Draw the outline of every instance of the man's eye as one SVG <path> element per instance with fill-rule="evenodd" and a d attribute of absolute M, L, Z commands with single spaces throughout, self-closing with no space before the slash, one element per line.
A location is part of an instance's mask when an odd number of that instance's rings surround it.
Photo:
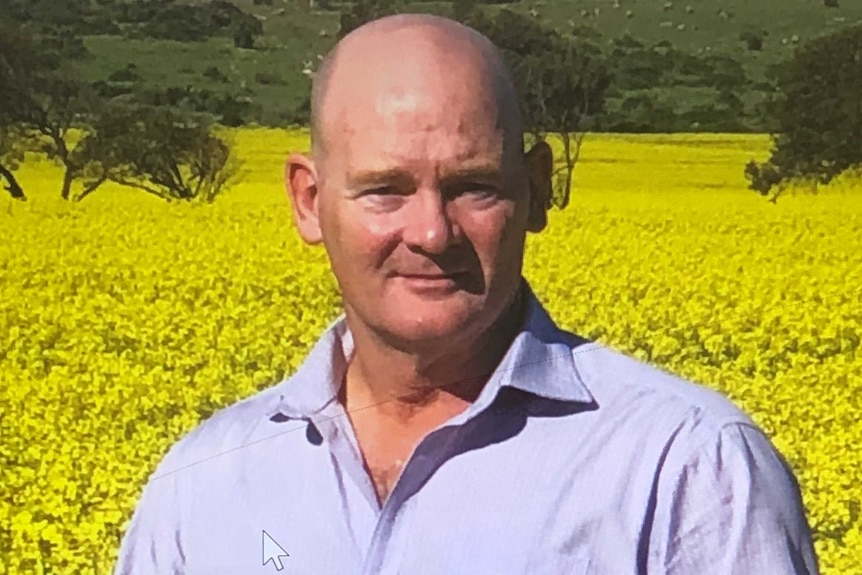
<path fill-rule="evenodd" d="M 483 184 L 468 184 L 460 187 L 456 190 L 459 195 L 468 195 L 479 198 L 488 198 L 496 195 L 498 191 L 494 186 Z"/>
<path fill-rule="evenodd" d="M 389 211 L 397 209 L 403 205 L 405 198 L 404 194 L 394 187 L 389 186 L 387 187 L 372 188 L 364 191 L 361 195 L 366 205 L 374 210 L 380 210 Z"/>
<path fill-rule="evenodd" d="M 366 190 L 364 193 L 367 195 L 387 195 L 395 193 L 395 189 L 386 185 L 385 187 L 374 188 Z"/>

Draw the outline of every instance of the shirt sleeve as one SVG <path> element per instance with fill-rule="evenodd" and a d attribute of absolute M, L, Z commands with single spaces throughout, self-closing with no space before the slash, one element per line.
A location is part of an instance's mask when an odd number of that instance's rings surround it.
<path fill-rule="evenodd" d="M 180 518 L 181 502 L 178 497 L 176 472 L 172 473 L 163 471 L 165 464 L 164 460 L 150 478 L 144 489 L 123 539 L 113 575 L 185 575 L 183 550 L 180 538 Z"/>
<path fill-rule="evenodd" d="M 659 482 L 650 547 L 648 574 L 653 575 L 748 575 L 753 574 L 788 575 L 819 575 L 818 566 L 798 484 L 788 465 L 761 430 L 748 423 L 731 423 L 711 433 L 709 439 L 685 453 L 678 445 L 671 449 Z"/>

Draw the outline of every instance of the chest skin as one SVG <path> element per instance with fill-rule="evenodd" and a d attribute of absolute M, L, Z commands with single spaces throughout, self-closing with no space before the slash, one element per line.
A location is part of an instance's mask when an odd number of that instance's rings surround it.
<path fill-rule="evenodd" d="M 365 470 L 369 475 L 374 486 L 378 501 L 381 508 L 396 484 L 400 475 L 414 451 L 430 431 L 467 409 L 475 398 L 475 394 L 466 398 L 457 397 L 440 405 L 417 410 L 402 418 L 385 416 L 378 410 L 370 409 L 350 410 L 349 405 L 362 404 L 362 401 L 351 401 L 346 386 L 342 386 L 339 396 L 353 430 L 364 464 Z"/>
<path fill-rule="evenodd" d="M 451 414 L 441 414 L 431 419 L 427 418 L 417 419 L 410 423 L 395 421 L 376 414 L 366 412 L 352 413 L 347 412 L 363 459 L 365 469 L 372 480 L 381 509 L 396 484 L 399 477 L 415 449 L 432 429 L 441 422 L 449 418 Z"/>
<path fill-rule="evenodd" d="M 366 471 L 370 476 L 376 492 L 379 505 L 382 507 L 394 487 L 410 456 L 425 434 L 416 439 L 416 433 L 407 429 L 390 428 L 388 432 L 384 431 L 381 423 L 379 427 L 366 424 L 354 425 L 354 431 L 363 459 Z"/>
<path fill-rule="evenodd" d="M 395 485 L 404 467 L 403 460 L 397 460 L 388 465 L 380 464 L 369 465 L 366 460 L 366 467 L 374 485 L 378 500 L 379 505 L 382 507 Z"/>

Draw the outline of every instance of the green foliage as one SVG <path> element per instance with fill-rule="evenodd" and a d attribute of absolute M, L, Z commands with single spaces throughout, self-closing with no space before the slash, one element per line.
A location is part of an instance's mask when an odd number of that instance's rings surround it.
<path fill-rule="evenodd" d="M 33 134 L 22 129 L 14 124 L 0 125 L 0 181 L 5 181 L 4 187 L 13 199 L 26 201 L 26 196 L 22 187 L 15 177 L 14 173 L 25 160 L 25 154 L 37 149 L 37 141 Z"/>
<path fill-rule="evenodd" d="M 310 108 L 310 98 L 306 98 L 294 109 L 288 122 L 290 125 L 297 126 L 309 126 L 311 113 Z"/>
<path fill-rule="evenodd" d="M 13 23 L 27 33 L 40 37 L 43 41 L 42 48 L 57 51 L 70 58 L 83 58 L 88 56 L 80 37 L 86 34 L 115 34 L 121 31 L 108 12 L 87 1 L 77 0 L 0 0 L 0 17 L 7 22 Z"/>
<path fill-rule="evenodd" d="M 270 72 L 258 72 L 255 76 L 255 81 L 260 84 L 269 85 L 284 85 L 285 82 L 280 75 Z"/>
<path fill-rule="evenodd" d="M 263 32 L 262 24 L 253 16 L 244 12 L 234 4 L 225 0 L 213 0 L 207 3 L 199 5 L 179 4 L 166 4 L 157 9 L 143 11 L 134 15 L 139 26 L 135 35 L 139 36 L 187 42 L 198 42 L 217 35 L 230 35 L 234 40 L 236 47 L 253 48 L 254 38 Z"/>
<path fill-rule="evenodd" d="M 108 75 L 106 79 L 97 81 L 92 84 L 93 88 L 100 97 L 107 99 L 112 99 L 131 94 L 133 94 L 140 84 L 142 79 L 136 64 L 132 63 L 128 63 L 125 67 L 117 70 Z"/>
<path fill-rule="evenodd" d="M 206 114 L 214 118 L 222 125 L 234 127 L 248 123 L 248 118 L 257 112 L 248 98 L 234 94 L 220 94 L 212 90 L 196 88 L 192 86 L 179 87 L 173 86 L 160 89 L 146 88 L 135 93 L 132 98 L 134 102 L 145 106 L 169 108 L 183 111 L 190 114 Z"/>
<path fill-rule="evenodd" d="M 562 210 L 569 202 L 573 172 L 585 131 L 591 129 L 603 108 L 605 94 L 610 82 L 603 54 L 597 45 L 582 36 L 566 37 L 526 16 L 504 8 L 493 19 L 485 17 L 474 2 L 462 2 L 453 6 L 453 16 L 484 34 L 500 48 L 512 74 L 519 95 L 522 121 L 530 143 L 545 139 L 549 133 L 559 134 L 563 154 L 555 158 L 554 177 L 554 193 L 550 202 Z"/>
<path fill-rule="evenodd" d="M 174 4 L 174 0 L 138 0 L 140 1 L 122 2 L 118 2 L 111 7 L 111 11 L 118 22 L 125 24 L 134 24 L 145 23 L 157 17 L 158 14 L 168 9 Z"/>
<path fill-rule="evenodd" d="M 763 48 L 765 34 L 763 32 L 745 31 L 739 35 L 740 40 L 745 43 L 749 51 L 761 51 Z"/>
<path fill-rule="evenodd" d="M 212 30 L 206 25 L 203 12 L 200 8 L 189 5 L 174 5 L 156 13 L 153 18 L 143 24 L 140 30 L 141 36 L 185 42 L 196 41 L 201 41 L 211 36 Z"/>
<path fill-rule="evenodd" d="M 818 0 L 796 2 L 733 0 L 707 0 L 663 11 L 663 2 L 588 0 L 543 0 L 507 4 L 509 9 L 565 36 L 583 37 L 589 30 L 602 31 L 602 48 L 610 57 L 615 41 L 627 34 L 643 45 L 643 50 L 632 50 L 628 56 L 608 63 L 614 77 L 607 94 L 606 112 L 597 119 L 596 130 L 615 131 L 637 123 L 643 131 L 660 132 L 713 129 L 724 131 L 770 131 L 770 120 L 758 108 L 774 89 L 766 70 L 791 55 L 796 44 L 862 20 L 862 2 L 844 3 L 838 8 L 827 8 Z M 237 11 L 213 8 L 208 0 L 0 0 L 0 20 L 7 20 L 40 35 L 57 37 L 55 48 L 71 55 L 84 46 L 93 54 L 74 63 L 90 81 L 102 81 L 113 85 L 101 87 L 106 95 L 127 97 L 140 87 L 159 91 L 176 85 L 208 88 L 227 97 L 244 84 L 258 107 L 244 118 L 260 123 L 280 122 L 293 114 L 305 95 L 304 63 L 327 51 L 338 38 L 341 13 L 307 1 L 254 4 L 246 0 L 230 0 L 249 18 L 240 26 Z M 182 44 L 148 37 L 141 30 L 162 12 L 181 4 L 228 15 L 234 23 L 209 32 L 205 41 Z M 405 2 L 400 8 L 375 2 L 333 2 L 332 7 L 346 12 L 359 11 L 395 12 L 400 11 L 442 13 L 461 4 L 472 4 L 491 20 L 502 8 L 480 0 L 457 0 L 451 4 L 443 2 Z M 730 59 L 742 69 L 747 80 L 718 85 L 707 77 L 714 64 L 724 66 L 712 57 Z M 141 80 L 134 85 L 109 82 L 106 76 L 131 61 L 139 63 Z M 647 115 L 625 117 L 622 104 L 648 101 L 659 111 L 671 105 L 673 114 L 658 113 L 652 122 Z M 285 84 L 258 84 L 255 75 L 272 70 L 277 61 Z M 743 104 L 742 114 L 736 115 L 719 101 L 723 92 L 733 92 Z M 220 68 L 230 81 L 212 81 L 201 74 L 211 65 Z M 750 49 L 758 44 L 754 36 L 763 38 L 761 50 Z M 262 34 L 249 34 L 247 29 L 259 26 Z M 238 48 L 255 47 L 253 55 Z M 260 22 L 247 12 L 261 15 Z M 661 44 L 658 53 L 649 52 Z"/>
<path fill-rule="evenodd" d="M 262 25 L 255 17 L 242 17 L 232 28 L 232 35 L 235 47 L 243 49 L 254 49 L 255 37 L 262 33 Z"/>
<path fill-rule="evenodd" d="M 140 81 L 141 77 L 137 69 L 137 65 L 133 63 L 129 63 L 125 68 L 116 71 L 108 76 L 108 81 L 119 82 L 127 82 L 132 83 Z"/>
<path fill-rule="evenodd" d="M 15 180 L 13 172 L 23 158 L 23 152 L 37 150 L 64 168 L 61 198 L 81 200 L 110 179 L 134 186 L 165 198 L 213 200 L 227 182 L 229 150 L 226 144 L 211 134 L 205 120 L 193 119 L 192 114 L 143 106 L 112 104 L 105 101 L 103 90 L 119 84 L 134 84 L 139 78 L 136 67 L 130 65 L 109 75 L 109 82 L 95 88 L 83 81 L 63 63 L 41 54 L 33 37 L 4 29 L 0 33 L 0 100 L 10 103 L 0 108 L 0 175 L 12 197 L 23 198 L 23 191 Z M 171 105 L 178 110 L 189 109 L 183 96 L 201 96 L 194 91 L 169 90 L 166 94 Z M 236 122 L 229 115 L 236 112 L 230 109 L 217 109 L 225 123 Z M 80 180 L 85 187 L 80 194 L 73 194 L 72 184 Z M 216 105 L 227 103 L 216 98 Z"/>
<path fill-rule="evenodd" d="M 26 35 L 9 30 L 1 30 L 0 38 L 0 101 L 8 102 L 0 116 L 0 124 L 18 128 L 18 132 L 36 132 L 42 137 L 40 151 L 65 168 L 65 173 L 61 193 L 63 198 L 69 198 L 71 184 L 82 168 L 74 162 L 71 131 L 76 128 L 86 128 L 86 118 L 98 108 L 98 95 L 65 63 L 57 60 L 54 54 L 42 54 L 39 50 L 39 42 Z"/>
<path fill-rule="evenodd" d="M 389 15 L 396 14 L 404 11 L 404 3 L 400 0 L 358 0 L 344 7 L 340 14 L 340 24 L 337 39 L 341 39 L 355 29 L 370 21 Z"/>
<path fill-rule="evenodd" d="M 767 196 L 774 187 L 796 180 L 808 180 L 815 188 L 819 184 L 827 184 L 844 171 L 862 166 L 862 24 L 821 38 L 805 45 L 796 52 L 793 58 L 778 70 L 778 95 L 767 107 L 777 127 L 770 159 L 761 165 L 751 161 L 745 168 L 751 189 Z M 770 199 L 775 200 L 782 189 Z"/>
<path fill-rule="evenodd" d="M 87 190 L 108 180 L 153 194 L 165 200 L 200 201 L 211 203 L 237 173 L 238 164 L 231 158 L 229 145 L 213 134 L 207 122 L 180 115 L 163 108 L 142 107 L 138 108 L 116 107 L 103 113 L 93 125 L 92 130 L 80 145 L 81 164 L 86 166 Z"/>
<path fill-rule="evenodd" d="M 29 39 L 11 28 L 0 27 L 0 100 L 3 104 L 0 108 L 0 181 L 5 182 L 5 188 L 13 199 L 26 200 L 25 192 L 13 173 L 25 159 L 25 152 L 36 148 L 31 138 L 31 132 L 20 119 L 31 114 L 30 108 L 27 104 L 28 87 L 34 80 L 35 69 L 46 64 L 44 57 L 40 58 Z"/>
<path fill-rule="evenodd" d="M 722 54 L 697 55 L 685 52 L 665 41 L 648 46 L 629 34 L 610 41 L 607 57 L 612 79 L 608 89 L 607 106 L 596 122 L 598 130 L 614 132 L 648 132 L 725 131 L 746 131 L 759 120 L 752 112 L 747 111 L 740 96 L 749 90 L 751 83 L 743 66 L 735 59 Z M 684 97 L 689 94 L 699 94 L 700 98 Z"/>
<path fill-rule="evenodd" d="M 211 66 L 204 70 L 202 75 L 206 78 L 221 83 L 228 83 L 228 78 L 221 71 L 217 66 Z"/>

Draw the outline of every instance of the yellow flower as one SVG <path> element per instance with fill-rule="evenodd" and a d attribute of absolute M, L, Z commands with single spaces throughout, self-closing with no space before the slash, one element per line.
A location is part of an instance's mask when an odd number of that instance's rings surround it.
<path fill-rule="evenodd" d="M 149 195 L 109 186 L 74 206 L 56 199 L 59 172 L 55 166 L 27 164 L 18 173 L 32 201 L 0 208 L 0 270 L 0 484 L 7 495 L 0 506 L 0 558 L 0 572 L 12 574 L 39 572 L 39 538 L 51 544 L 51 572 L 90 575 L 107 572 L 145 481 L 167 449 L 200 421 L 201 413 L 249 396 L 295 371 L 325 326 L 340 313 L 338 290 L 322 248 L 307 248 L 293 229 L 281 174 L 286 152 L 308 149 L 308 133 L 246 128 L 234 133 L 247 179 L 211 206 L 167 205 Z M 774 206 L 746 189 L 741 167 L 752 157 L 763 157 L 770 143 L 765 137 L 693 134 L 668 136 L 588 135 L 575 171 L 571 205 L 564 211 L 551 210 L 546 231 L 528 238 L 524 273 L 561 327 L 600 341 L 727 394 L 764 427 L 798 476 L 823 575 L 861 575 L 862 431 L 862 350 L 862 297 L 847 286 L 862 286 L 862 188 L 857 181 L 841 184 L 854 193 L 783 197 Z"/>

